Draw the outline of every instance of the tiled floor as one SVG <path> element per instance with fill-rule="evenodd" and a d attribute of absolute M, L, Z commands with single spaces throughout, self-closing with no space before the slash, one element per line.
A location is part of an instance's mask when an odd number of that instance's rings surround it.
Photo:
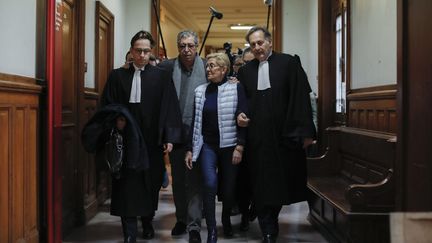
<path fill-rule="evenodd" d="M 283 208 L 279 218 L 280 226 L 280 234 L 277 241 L 281 243 L 300 242 L 309 242 L 318 243 L 327 242 L 321 235 L 306 219 L 308 212 L 308 207 L 306 203 L 298 203 Z M 122 237 L 120 218 L 109 215 L 109 204 L 106 208 L 100 211 L 87 225 L 76 229 L 71 234 L 66 237 L 64 242 L 70 243 L 77 242 L 118 243 L 123 242 Z M 161 191 L 159 205 L 153 224 L 157 234 L 153 240 L 147 241 L 138 238 L 138 242 L 188 242 L 188 235 L 185 234 L 177 238 L 172 238 L 170 232 L 175 223 L 174 209 L 171 190 L 167 190 Z M 245 233 L 239 231 L 240 216 L 233 216 L 232 221 L 235 232 L 234 238 L 226 239 L 223 236 L 220 222 L 218 224 L 219 237 L 218 242 L 224 243 L 233 242 L 260 242 L 260 233 L 257 221 L 252 222 L 249 231 Z M 207 233 L 204 220 L 201 235 L 204 243 L 205 242 Z M 221 205 L 217 204 L 217 219 L 220 221 Z"/>

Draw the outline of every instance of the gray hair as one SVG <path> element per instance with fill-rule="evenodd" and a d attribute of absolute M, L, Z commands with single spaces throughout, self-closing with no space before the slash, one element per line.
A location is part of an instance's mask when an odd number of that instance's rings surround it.
<path fill-rule="evenodd" d="M 250 47 L 246 47 L 243 51 L 242 55 L 242 59 L 244 59 L 245 55 L 250 52 L 252 52 L 252 49 Z"/>
<path fill-rule="evenodd" d="M 179 32 L 177 36 L 177 44 L 179 45 L 181 40 L 185 38 L 191 37 L 191 35 L 194 39 L 195 46 L 196 45 L 198 45 L 198 37 L 196 33 L 197 32 L 195 32 L 191 30 L 183 30 Z"/>

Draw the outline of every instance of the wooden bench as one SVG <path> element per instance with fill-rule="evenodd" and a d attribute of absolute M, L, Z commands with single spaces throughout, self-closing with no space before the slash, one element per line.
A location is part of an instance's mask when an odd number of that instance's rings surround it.
<path fill-rule="evenodd" d="M 394 135 L 346 127 L 333 127 L 327 129 L 328 145 L 326 153 L 322 157 L 308 159 L 308 187 L 310 191 L 310 212 L 309 219 L 314 224 L 333 242 L 355 242 L 368 243 L 375 242 L 380 243 L 389 242 L 389 225 L 388 221 L 389 213 L 394 209 L 395 193 L 393 174 L 395 159 L 396 139 Z"/>

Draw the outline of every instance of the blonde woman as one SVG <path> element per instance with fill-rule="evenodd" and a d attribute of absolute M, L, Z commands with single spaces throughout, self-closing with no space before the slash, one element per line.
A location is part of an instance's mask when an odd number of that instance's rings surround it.
<path fill-rule="evenodd" d="M 210 82 L 199 86 L 195 90 L 195 102 L 193 124 L 188 151 L 186 154 L 186 165 L 190 170 L 197 163 L 201 169 L 203 180 L 203 199 L 204 209 L 208 231 L 208 237 L 207 242 L 217 242 L 217 235 L 215 213 L 215 196 L 219 190 L 223 204 L 222 221 L 225 237 L 231 237 L 233 234 L 230 218 L 230 212 L 235 200 L 236 177 L 238 170 L 238 165 L 242 160 L 245 138 L 245 128 L 240 128 L 236 122 L 237 115 L 241 113 L 247 113 L 247 104 L 245 93 L 241 84 L 227 81 L 227 74 L 229 73 L 230 62 L 226 54 L 222 53 L 215 53 L 207 56 L 207 63 L 206 67 L 207 77 Z M 218 177 L 222 180 L 218 182 Z M 218 184 L 220 187 L 218 191 Z"/>

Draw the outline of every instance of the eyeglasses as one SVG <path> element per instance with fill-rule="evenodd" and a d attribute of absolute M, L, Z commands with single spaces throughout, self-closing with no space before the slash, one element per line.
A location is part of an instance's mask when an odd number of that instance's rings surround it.
<path fill-rule="evenodd" d="M 213 69 L 217 67 L 221 67 L 219 65 L 212 63 L 208 64 L 204 67 L 207 69 L 208 68 L 212 70 Z"/>
<path fill-rule="evenodd" d="M 195 49 L 197 45 L 193 44 L 179 44 L 178 47 L 179 48 L 182 50 L 185 50 L 187 48 L 191 50 L 194 50 Z"/>
<path fill-rule="evenodd" d="M 146 54 L 151 53 L 151 49 L 147 49 L 133 48 L 133 50 L 139 54 L 143 53 Z"/>
<path fill-rule="evenodd" d="M 243 66 L 245 64 L 243 63 L 236 63 L 232 65 L 236 66 Z"/>

